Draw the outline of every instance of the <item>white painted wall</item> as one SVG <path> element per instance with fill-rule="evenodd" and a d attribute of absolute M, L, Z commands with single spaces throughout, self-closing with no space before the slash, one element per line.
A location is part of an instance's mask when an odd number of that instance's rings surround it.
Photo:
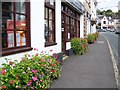
<path fill-rule="evenodd" d="M 96 15 L 96 8 L 95 3 L 94 5 L 95 0 L 91 0 L 91 20 L 92 18 L 96 19 L 97 18 Z M 93 27 L 91 24 L 91 33 L 95 33 L 96 31 L 96 25 L 94 23 Z"/>
<path fill-rule="evenodd" d="M 46 47 L 44 47 L 44 41 L 45 43 L 44 34 L 44 0 L 31 0 L 31 47 L 36 48 L 38 48 L 39 52 L 44 51 L 49 52 L 49 50 L 53 50 L 53 53 L 57 53 L 61 52 L 61 2 L 60 0 L 56 0 L 56 11 L 55 16 L 56 20 L 55 23 L 56 37 L 56 41 L 57 45 Z M 26 53 L 18 53 L 20 54 L 16 54 L 5 56 L 0 58 L 0 66 L 1 68 L 1 64 L 4 63 L 5 63 L 5 59 L 3 58 L 8 58 L 12 60 L 12 61 L 16 60 L 20 61 L 22 56 Z M 32 52 L 34 51 L 28 51 L 30 52 L 25 52 L 28 53 L 32 54 Z"/>
<path fill-rule="evenodd" d="M 56 26 L 55 24 L 56 36 L 56 41 L 57 45 L 46 47 L 44 47 L 44 50 L 48 52 L 48 51 L 52 49 L 53 51 L 53 53 L 57 53 L 61 52 L 62 48 L 61 50 L 61 41 L 62 43 L 61 37 L 62 39 L 61 34 L 61 1 L 60 0 L 56 0 L 56 5 L 55 18 L 55 22 Z M 43 0 L 43 1 L 44 1 L 45 0 Z M 40 2 L 41 2 L 41 1 L 40 0 Z M 43 12 L 43 14 L 44 14 L 44 13 Z M 44 19 L 44 18 L 43 17 L 43 19 Z M 44 30 L 44 29 L 43 28 L 43 30 Z M 41 49 L 42 49 L 42 48 L 41 47 Z"/>
<path fill-rule="evenodd" d="M 81 15 L 80 18 L 80 37 L 83 38 L 84 38 L 84 15 Z"/>
<path fill-rule="evenodd" d="M 31 25 L 31 47 L 36 48 L 40 51 L 38 52 L 44 51 L 49 52 L 49 50 L 53 50 L 52 54 L 53 53 L 57 53 L 61 52 L 61 41 L 62 43 L 61 38 L 62 38 L 61 35 L 61 0 L 56 0 L 55 19 L 55 23 L 56 37 L 56 41 L 57 45 L 55 45 L 47 47 L 43 46 L 45 45 L 44 32 L 44 0 L 31 0 L 31 5 L 30 7 L 31 11 L 30 9 L 31 13 L 31 23 L 30 21 Z M 0 58 L 0 66 L 1 68 L 1 64 L 4 63 L 5 63 L 5 59 L 3 58 L 8 58 L 12 60 L 12 61 L 16 60 L 20 61 L 24 54 L 28 53 L 30 54 L 34 53 L 33 51 L 29 51 L 29 52 L 20 53 L 6 56 Z M 80 20 L 80 33 L 81 35 L 79 36 L 83 37 L 83 24 L 84 22 L 83 15 L 81 15 Z M 71 48 L 70 43 L 71 42 L 67 42 L 66 44 L 66 48 L 67 50 Z"/>
<path fill-rule="evenodd" d="M 107 27 L 108 23 L 108 20 L 106 16 L 105 15 L 101 21 L 101 29 L 103 29 L 103 27 Z M 106 21 L 106 24 L 103 23 L 103 21 Z"/>

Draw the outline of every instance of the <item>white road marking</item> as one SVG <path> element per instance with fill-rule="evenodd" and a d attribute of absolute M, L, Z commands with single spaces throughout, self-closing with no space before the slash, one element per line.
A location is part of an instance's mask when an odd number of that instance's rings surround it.
<path fill-rule="evenodd" d="M 113 68 L 114 70 L 116 83 L 119 90 L 120 90 L 120 86 L 119 81 L 120 83 L 120 78 L 118 69 L 117 65 L 113 52 L 110 44 L 106 36 L 104 35 L 103 35 L 107 41 L 108 46 L 110 51 L 112 63 L 113 63 Z"/>
<path fill-rule="evenodd" d="M 97 43 L 104 43 L 104 41 L 97 41 Z"/>

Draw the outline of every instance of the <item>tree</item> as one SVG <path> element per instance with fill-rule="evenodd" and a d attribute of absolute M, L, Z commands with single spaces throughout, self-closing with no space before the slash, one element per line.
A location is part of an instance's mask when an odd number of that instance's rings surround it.
<path fill-rule="evenodd" d="M 101 13 L 102 15 L 106 15 L 106 11 L 104 9 Z"/>
<path fill-rule="evenodd" d="M 97 10 L 97 14 L 100 15 L 101 15 L 101 12 L 98 8 Z"/>
<path fill-rule="evenodd" d="M 105 14 L 107 16 L 112 16 L 114 13 L 113 14 L 112 10 L 108 9 Z"/>

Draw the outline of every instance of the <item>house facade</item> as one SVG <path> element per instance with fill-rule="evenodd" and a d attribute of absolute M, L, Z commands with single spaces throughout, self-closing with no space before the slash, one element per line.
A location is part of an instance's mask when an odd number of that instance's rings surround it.
<path fill-rule="evenodd" d="M 96 14 L 97 2 L 96 0 L 91 0 L 91 31 L 89 32 L 94 33 L 96 32 L 96 26 L 97 18 Z"/>
<path fill-rule="evenodd" d="M 5 59 L 6 58 L 13 60 L 17 60 L 20 61 L 24 54 L 27 53 L 31 54 L 35 51 L 32 49 L 37 48 L 39 52 L 44 51 L 48 54 L 50 50 L 52 50 L 51 54 L 53 53 L 57 53 L 57 54 L 61 53 L 65 53 L 65 55 L 67 51 L 71 49 L 70 42 L 71 38 L 76 37 L 81 38 L 79 37 L 84 37 L 84 36 L 85 32 L 90 32 L 90 14 L 89 12 L 89 16 L 87 16 L 89 24 L 86 28 L 86 30 L 84 33 L 84 28 L 86 25 L 84 25 L 84 14 L 88 15 L 87 14 L 84 9 L 85 9 L 83 4 L 84 0 L 63 0 L 65 1 L 57 0 L 29 0 L 19 0 L 16 2 L 0 2 L 1 10 L 0 16 L 2 16 L 1 18 L 2 24 L 1 22 L 2 29 L 1 27 L 2 35 L 1 42 L 2 40 L 1 49 L 2 51 L 0 59 L 0 65 L 6 62 Z"/>
<path fill-rule="evenodd" d="M 103 15 L 98 15 L 97 22 L 98 29 L 114 29 L 115 27 L 115 23 L 114 19 L 111 18 L 113 17 L 107 17 Z"/>
<path fill-rule="evenodd" d="M 87 36 L 90 32 L 91 28 L 90 25 L 91 27 L 91 0 L 84 0 L 84 5 L 85 9 L 84 16 L 84 37 L 87 38 Z"/>

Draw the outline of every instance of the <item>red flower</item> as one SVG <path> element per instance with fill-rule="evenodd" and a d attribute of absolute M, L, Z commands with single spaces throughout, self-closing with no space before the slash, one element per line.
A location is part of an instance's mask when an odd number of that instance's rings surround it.
<path fill-rule="evenodd" d="M 11 61 L 9 61 L 9 64 L 12 65 L 14 63 Z"/>
<path fill-rule="evenodd" d="M 6 71 L 4 70 L 2 70 L 2 75 L 5 75 L 6 73 Z"/>
<path fill-rule="evenodd" d="M 28 56 L 29 57 L 30 57 L 29 53 Z"/>
<path fill-rule="evenodd" d="M 55 73 L 56 71 L 57 70 L 52 70 L 52 73 Z"/>
<path fill-rule="evenodd" d="M 51 53 L 53 50 L 50 50 Z"/>
<path fill-rule="evenodd" d="M 37 50 L 37 48 L 34 48 L 34 50 Z"/>
<path fill-rule="evenodd" d="M 58 59 L 57 62 L 59 65 L 61 63 Z"/>
<path fill-rule="evenodd" d="M 34 58 L 31 58 L 31 60 L 34 60 Z"/>
<path fill-rule="evenodd" d="M 6 89 L 6 86 L 2 86 L 2 89 Z"/>
<path fill-rule="evenodd" d="M 2 70 L 5 70 L 3 67 Z"/>
<path fill-rule="evenodd" d="M 56 64 L 52 64 L 52 67 L 56 66 Z"/>
<path fill-rule="evenodd" d="M 28 81 L 31 82 L 32 82 L 32 80 Z"/>
<path fill-rule="evenodd" d="M 53 53 L 53 58 L 56 58 L 57 60 L 57 54 L 55 53 Z"/>
<path fill-rule="evenodd" d="M 36 53 L 35 56 L 38 56 L 40 54 Z"/>
<path fill-rule="evenodd" d="M 34 50 L 38 51 L 37 47 L 36 49 L 35 47 Z"/>
<path fill-rule="evenodd" d="M 11 85 L 14 84 L 14 80 L 11 80 L 10 83 Z"/>

